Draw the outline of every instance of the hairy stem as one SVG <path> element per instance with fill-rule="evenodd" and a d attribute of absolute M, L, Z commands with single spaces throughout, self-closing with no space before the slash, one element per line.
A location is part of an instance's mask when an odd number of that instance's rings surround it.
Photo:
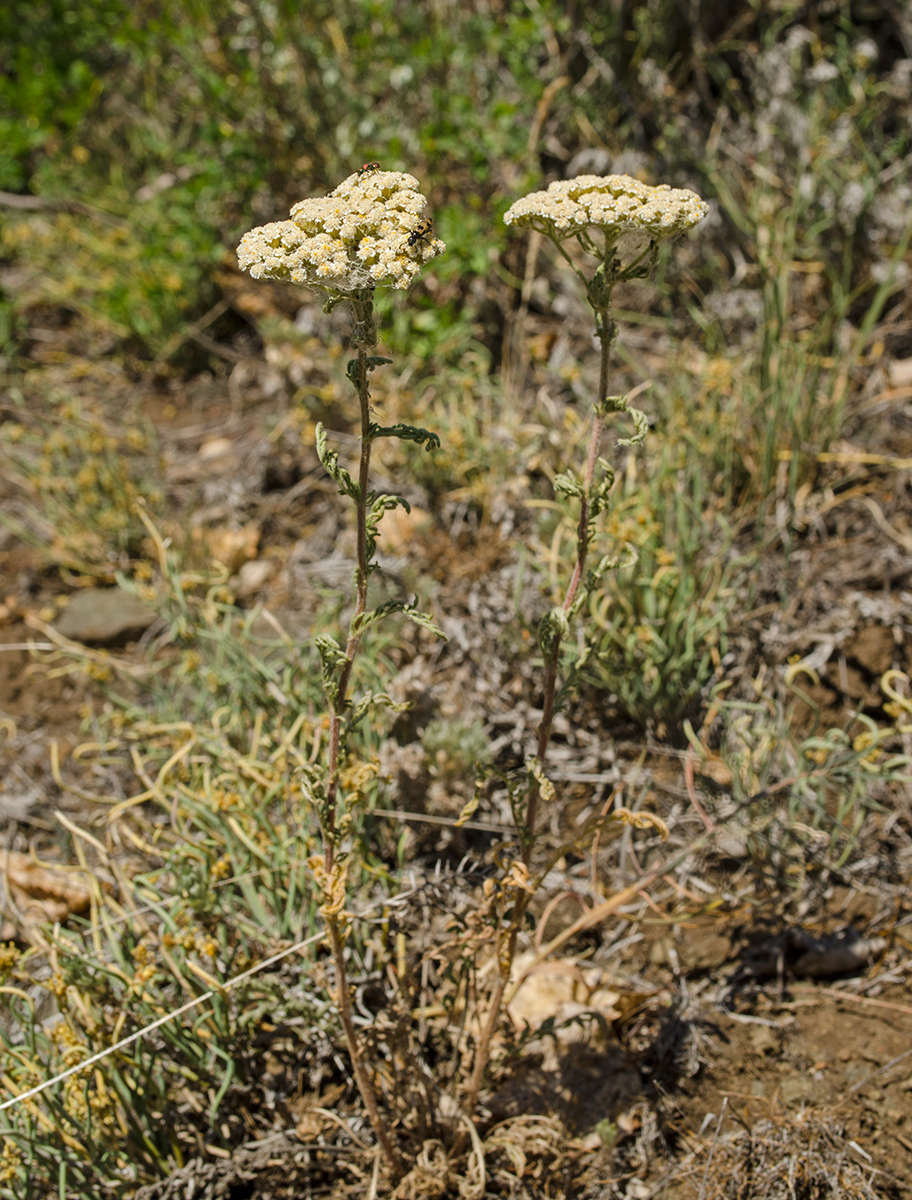
<path fill-rule="evenodd" d="M 354 339 L 357 345 L 357 387 L 360 403 L 361 429 L 358 489 L 356 500 L 356 602 L 334 699 L 330 697 L 330 720 L 327 786 L 323 835 L 325 878 L 329 887 L 335 862 L 336 807 L 342 739 L 342 727 L 353 667 L 361 644 L 360 620 L 367 609 L 369 565 L 367 547 L 367 525 L 369 501 L 369 474 L 371 450 L 369 381 L 367 344 L 371 344 L 373 324 L 371 301 L 351 299 L 354 322 Z M 327 912 L 325 906 L 323 912 L 335 969 L 336 999 L 352 1064 L 355 1081 L 388 1168 L 398 1177 L 404 1173 L 403 1166 L 380 1112 L 376 1091 L 366 1066 L 352 1016 L 344 948 L 346 942 L 338 912 Z"/>
<path fill-rule="evenodd" d="M 568 614 L 577 596 L 585 568 L 590 542 L 590 500 L 604 426 L 604 402 L 607 396 L 609 359 L 612 336 L 608 307 L 596 309 L 601 350 L 599 387 L 589 442 L 577 534 L 576 562 L 562 606 Z M 464 1110 L 470 1118 L 474 1115 L 488 1062 L 491 1044 L 501 1018 L 503 1001 L 509 981 L 519 933 L 531 895 L 523 888 L 515 888 L 513 912 L 498 976 L 475 1052 L 475 1060 L 465 1095 Z M 550 741 L 554 713 L 560 644 L 559 636 L 545 664 L 543 713 L 537 736 L 537 752 L 540 765 L 544 765 Z M 523 860 L 528 868 L 532 856 L 540 790 L 538 783 L 532 780 L 526 814 L 526 830 L 521 840 Z M 454 1153 L 460 1153 L 467 1136 L 460 1130 L 454 1146 Z"/>
<path fill-rule="evenodd" d="M 369 1073 L 364 1064 L 361 1048 L 352 1018 L 351 1005 L 344 952 L 344 938 L 338 917 L 334 915 L 326 918 L 326 922 L 336 974 L 337 990 L 336 1003 L 342 1022 L 353 1070 L 354 1078 L 387 1166 L 396 1176 L 401 1177 L 404 1173 L 403 1165 L 390 1136 L 388 1124 L 384 1123 L 380 1111 L 375 1090 Z"/>
<path fill-rule="evenodd" d="M 356 606 L 350 625 L 344 661 L 340 671 L 335 702 L 330 698 L 330 717 L 327 798 L 326 809 L 331 827 L 327 832 L 331 835 L 325 840 L 327 873 L 333 868 L 333 837 L 335 822 L 335 805 L 338 788 L 339 763 L 343 715 L 348 703 L 348 692 L 353 666 L 361 643 L 361 634 L 357 631 L 360 620 L 367 608 L 369 565 L 367 558 L 367 520 L 369 499 L 368 486 L 371 451 L 370 424 L 370 403 L 368 382 L 367 351 L 361 341 L 357 346 L 358 361 L 358 387 L 361 415 L 361 429 L 358 495 L 356 501 Z M 357 329 L 359 312 L 353 300 L 351 305 L 355 309 Z"/>
<path fill-rule="evenodd" d="M 607 396 L 610 349 L 612 337 L 608 308 L 597 310 L 600 345 L 600 375 L 597 402 L 595 406 L 587 456 L 577 533 L 577 553 L 573 572 L 562 606 L 564 612 L 569 612 L 577 596 L 585 568 L 590 542 L 589 530 L 590 510 L 590 499 L 604 426 L 604 402 Z M 559 636 L 545 664 L 543 712 L 537 735 L 537 753 L 540 763 L 544 765 L 551 736 L 554 713 L 560 646 Z M 527 855 L 531 855 L 531 848 L 537 816 L 539 789 L 536 783 L 532 788 L 527 813 Z"/>

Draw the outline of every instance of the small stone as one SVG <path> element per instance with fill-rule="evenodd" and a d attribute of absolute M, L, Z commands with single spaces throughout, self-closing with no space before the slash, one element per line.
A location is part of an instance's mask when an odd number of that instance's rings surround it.
<path fill-rule="evenodd" d="M 891 363 L 888 368 L 888 372 L 890 385 L 894 388 L 902 388 L 912 384 L 912 358 L 905 358 L 907 359 L 896 360 Z"/>
<path fill-rule="evenodd" d="M 722 787 L 730 787 L 733 781 L 733 774 L 731 768 L 718 757 L 711 756 L 707 751 L 707 756 L 700 764 L 698 769 L 701 774 L 711 779 Z"/>
<path fill-rule="evenodd" d="M 234 443 L 229 437 L 211 437 L 203 442 L 199 449 L 199 458 L 203 461 L 210 461 L 228 456 L 234 451 Z"/>
<path fill-rule="evenodd" d="M 755 1050 L 763 1055 L 778 1053 L 779 1045 L 778 1040 L 773 1030 L 766 1026 L 751 1026 L 749 1037 Z"/>
<path fill-rule="evenodd" d="M 785 1103 L 809 1099 L 812 1095 L 814 1090 L 812 1082 L 806 1076 L 790 1076 L 783 1080 L 780 1086 L 780 1094 Z"/>
<path fill-rule="evenodd" d="M 652 1193 L 652 1189 L 645 1183 L 637 1179 L 633 1179 L 627 1184 L 626 1195 L 630 1200 L 648 1200 Z"/>
<path fill-rule="evenodd" d="M 85 643 L 108 644 L 130 635 L 139 635 L 157 619 L 157 614 L 134 595 L 120 588 L 91 588 L 82 590 L 75 594 L 55 624 L 57 631 L 68 639 Z"/>
<path fill-rule="evenodd" d="M 277 564 L 267 559 L 257 559 L 244 563 L 240 568 L 236 577 L 236 595 L 244 597 L 258 593 L 275 573 Z"/>
<path fill-rule="evenodd" d="M 650 946 L 648 954 L 648 960 L 651 965 L 660 966 L 664 965 L 668 962 L 669 950 L 673 946 L 669 938 L 659 938 Z"/>

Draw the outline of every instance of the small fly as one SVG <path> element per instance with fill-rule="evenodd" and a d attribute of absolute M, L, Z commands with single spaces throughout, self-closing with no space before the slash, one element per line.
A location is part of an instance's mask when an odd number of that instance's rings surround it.
<path fill-rule="evenodd" d="M 375 161 L 365 163 L 358 169 L 357 173 L 359 176 L 381 170 L 381 163 Z"/>

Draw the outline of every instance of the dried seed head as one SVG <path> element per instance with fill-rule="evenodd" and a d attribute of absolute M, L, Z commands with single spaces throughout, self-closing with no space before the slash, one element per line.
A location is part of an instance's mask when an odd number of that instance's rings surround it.
<path fill-rule="evenodd" d="M 539 229 L 556 241 L 575 236 L 591 227 L 598 227 L 605 231 L 612 243 L 626 233 L 643 234 L 656 241 L 675 235 L 695 225 L 708 214 L 708 206 L 695 192 L 666 185 L 649 186 L 627 175 L 598 176 L 582 175 L 570 180 L 553 182 L 546 190 L 532 193 L 516 201 L 504 216 L 505 224 Z"/>
<path fill-rule="evenodd" d="M 426 204 L 417 180 L 407 173 L 374 171 L 352 174 L 327 196 L 306 199 L 293 206 L 290 220 L 270 223 L 247 232 L 237 249 L 239 265 L 256 279 L 274 279 L 346 295 L 376 286 L 408 287 L 425 264 L 445 251 L 445 244 L 437 238 L 410 244 L 409 239 Z"/>

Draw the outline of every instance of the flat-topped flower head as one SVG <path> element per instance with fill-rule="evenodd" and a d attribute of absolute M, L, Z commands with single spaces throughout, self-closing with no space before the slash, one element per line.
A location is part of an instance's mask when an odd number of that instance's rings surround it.
<path fill-rule="evenodd" d="M 414 176 L 399 172 L 353 173 L 327 196 L 306 199 L 293 206 L 290 220 L 270 223 L 245 234 L 237 250 L 239 265 L 256 279 L 273 279 L 338 293 L 354 293 L 377 286 L 407 288 L 425 264 L 445 251 L 445 243 L 434 237 L 412 238 L 427 202 Z"/>
<path fill-rule="evenodd" d="M 584 175 L 565 181 L 552 182 L 546 190 L 532 193 L 515 202 L 504 216 L 505 224 L 538 229 L 556 241 L 579 235 L 594 227 L 604 231 L 611 246 L 626 234 L 642 234 L 654 242 L 673 236 L 695 225 L 708 214 L 708 206 L 695 192 L 666 185 L 649 186 L 628 175 L 595 176 Z"/>

